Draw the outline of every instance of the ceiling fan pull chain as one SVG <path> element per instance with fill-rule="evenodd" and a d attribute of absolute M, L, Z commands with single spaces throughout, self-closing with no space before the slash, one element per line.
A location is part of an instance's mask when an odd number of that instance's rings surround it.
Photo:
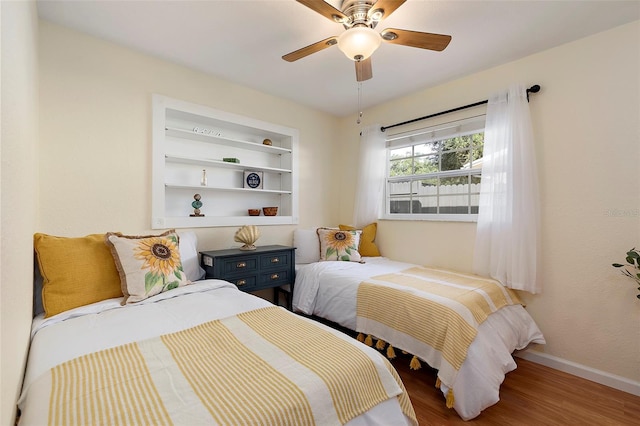
<path fill-rule="evenodd" d="M 358 82 L 358 113 L 357 124 L 360 124 L 363 113 L 361 109 L 362 97 L 362 82 Z"/>

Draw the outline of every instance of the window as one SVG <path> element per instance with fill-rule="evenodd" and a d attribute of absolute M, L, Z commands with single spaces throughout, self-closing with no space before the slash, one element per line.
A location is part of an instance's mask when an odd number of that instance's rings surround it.
<path fill-rule="evenodd" d="M 385 204 L 385 218 L 392 219 L 421 220 L 446 220 L 469 221 L 476 220 L 478 211 L 484 139 L 484 127 L 485 115 L 401 134 L 387 136 L 387 170 Z"/>

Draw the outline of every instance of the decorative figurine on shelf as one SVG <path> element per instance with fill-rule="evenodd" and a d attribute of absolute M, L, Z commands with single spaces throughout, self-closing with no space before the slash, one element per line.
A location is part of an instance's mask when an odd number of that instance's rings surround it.
<path fill-rule="evenodd" d="M 201 213 L 200 208 L 201 208 L 203 204 L 200 200 L 201 200 L 201 195 L 199 194 L 195 194 L 194 196 L 194 200 L 191 204 L 194 209 L 194 213 L 189 215 L 192 217 L 202 217 L 206 215 L 202 214 Z"/>
<path fill-rule="evenodd" d="M 207 186 L 208 182 L 207 180 L 207 176 L 206 169 L 203 169 L 202 172 L 201 182 L 201 186 Z"/>
<path fill-rule="evenodd" d="M 272 146 L 272 141 L 269 139 L 264 139 L 263 142 L 264 145 Z"/>
<path fill-rule="evenodd" d="M 234 237 L 234 241 L 244 243 L 240 250 L 255 250 L 256 248 L 255 243 L 260 236 L 260 232 L 256 225 L 245 225 L 237 230 Z"/>

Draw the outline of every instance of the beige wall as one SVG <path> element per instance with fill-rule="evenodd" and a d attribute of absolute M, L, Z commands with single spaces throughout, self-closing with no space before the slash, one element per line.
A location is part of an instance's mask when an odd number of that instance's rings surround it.
<path fill-rule="evenodd" d="M 38 119 L 37 98 L 38 90 L 37 45 L 38 21 L 34 2 L 4 2 L 0 3 L 1 26 L 1 110 L 0 191 L 1 195 L 0 222 L 0 254 L 0 336 L 0 425 L 12 425 L 15 414 L 15 405 L 20 389 L 27 354 L 31 321 L 33 262 L 32 236 L 35 229 L 37 206 L 37 153 Z"/>
<path fill-rule="evenodd" d="M 537 142 L 537 154 L 542 206 L 542 261 L 541 270 L 544 292 L 538 296 L 527 295 L 528 308 L 546 336 L 547 344 L 535 349 L 556 357 L 640 382 L 640 302 L 634 281 L 622 276 L 610 266 L 612 262 L 623 262 L 626 250 L 640 246 L 640 78 L 640 22 L 635 22 L 498 67 L 390 102 L 364 112 L 365 124 L 377 123 L 388 125 L 485 99 L 494 91 L 506 88 L 510 82 L 541 85 L 543 91 L 533 96 L 530 104 Z M 378 241 L 384 256 L 428 264 L 471 270 L 476 226 L 466 223 L 380 221 Z M 345 161 L 353 161 L 356 155 L 357 140 L 353 138 L 355 116 L 341 120 L 340 126 L 344 149 L 350 152 Z M 341 195 L 341 221 L 350 221 L 355 188 L 346 188 Z M 389 133 L 407 130 L 400 126 Z M 374 84 L 364 90 L 375 90 Z"/>

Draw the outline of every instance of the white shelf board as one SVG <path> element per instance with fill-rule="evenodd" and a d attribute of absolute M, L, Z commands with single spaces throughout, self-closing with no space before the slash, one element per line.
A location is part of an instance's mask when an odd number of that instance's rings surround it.
<path fill-rule="evenodd" d="M 192 217 L 169 217 L 153 218 L 152 225 L 157 229 L 209 227 L 218 226 L 232 226 L 255 225 L 289 225 L 298 223 L 298 218 L 291 216 L 247 216 L 214 216 Z"/>
<path fill-rule="evenodd" d="M 291 153 L 291 149 L 284 148 L 245 141 L 228 138 L 222 136 L 218 136 L 196 133 L 192 131 L 174 128 L 166 127 L 166 135 L 174 137 L 188 139 L 196 141 L 220 144 L 235 147 L 233 148 L 248 149 L 254 151 L 259 151 L 274 154 L 282 154 Z"/>
<path fill-rule="evenodd" d="M 293 172 L 289 169 L 276 168 L 270 167 L 256 166 L 245 164 L 224 161 L 212 159 L 197 159 L 186 157 L 171 155 L 165 155 L 165 159 L 169 162 L 188 164 L 192 164 L 204 166 L 210 166 L 228 168 L 240 170 L 250 170 L 255 171 L 255 170 L 268 172 L 283 173 L 289 173 Z"/>
<path fill-rule="evenodd" d="M 238 188 L 222 187 L 208 186 L 186 185 L 169 184 L 165 184 L 166 189 L 179 189 L 202 190 L 229 191 L 234 192 L 246 192 L 263 193 L 286 194 L 291 194 L 293 191 L 281 190 L 255 189 L 247 188 Z"/>

